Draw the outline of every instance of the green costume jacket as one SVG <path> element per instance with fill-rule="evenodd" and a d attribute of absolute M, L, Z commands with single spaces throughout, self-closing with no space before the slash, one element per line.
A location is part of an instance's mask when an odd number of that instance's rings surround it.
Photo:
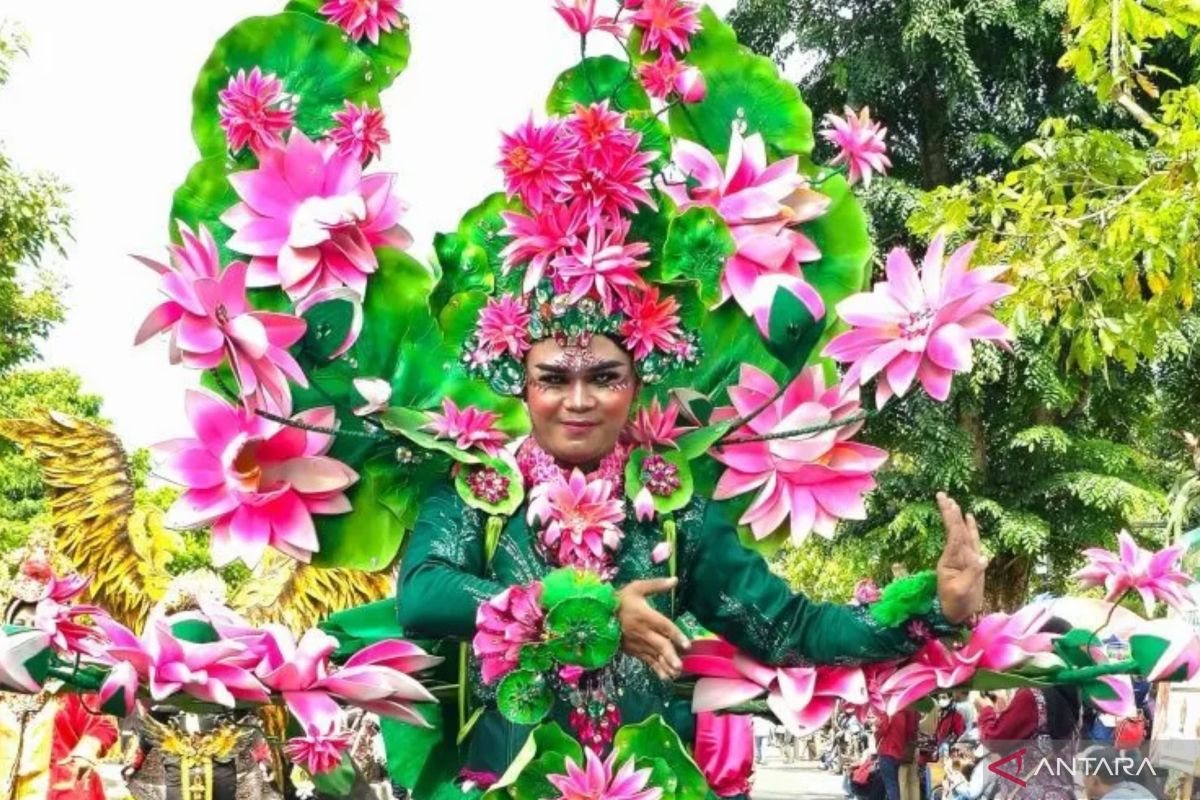
<path fill-rule="evenodd" d="M 812 602 L 770 571 L 762 556 L 746 548 L 718 505 L 698 498 L 677 514 L 677 592 L 648 598 L 659 611 L 675 619 L 688 612 L 707 630 L 715 632 L 754 658 L 771 665 L 852 664 L 907 656 L 919 649 L 922 640 L 915 626 L 903 624 L 885 628 L 861 607 Z M 416 638 L 453 638 L 468 642 L 475 634 L 477 606 L 510 586 L 538 580 L 555 567 L 541 558 L 522 509 L 508 519 L 490 563 L 485 556 L 485 515 L 466 505 L 450 487 L 431 495 L 418 517 L 403 564 L 398 593 L 399 622 L 407 635 Z M 659 713 L 690 743 L 694 727 L 689 700 L 677 697 L 671 683 L 662 681 L 642 662 L 620 652 L 612 664 L 621 724 L 636 723 Z M 486 709 L 471 732 L 465 766 L 470 770 L 501 774 L 525 742 L 529 729 L 506 721 L 495 707 L 494 687 L 482 686 L 477 666 L 472 666 L 472 703 Z M 614 582 L 616 588 L 636 579 L 668 577 L 668 563 L 653 564 L 651 550 L 664 538 L 659 520 L 641 524 L 628 512 Z M 949 629 L 934 598 L 922 618 L 924 632 L 943 633 Z M 572 702 L 560 695 L 552 717 L 565 728 Z"/>

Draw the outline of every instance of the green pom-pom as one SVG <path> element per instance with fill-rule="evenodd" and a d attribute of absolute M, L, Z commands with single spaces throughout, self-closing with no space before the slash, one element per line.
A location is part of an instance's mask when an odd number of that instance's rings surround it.
<path fill-rule="evenodd" d="M 870 606 L 869 612 L 876 622 L 886 627 L 894 627 L 914 617 L 929 613 L 932 609 L 937 590 L 937 576 L 935 571 L 929 570 L 894 581 L 885 587 L 879 600 Z"/>

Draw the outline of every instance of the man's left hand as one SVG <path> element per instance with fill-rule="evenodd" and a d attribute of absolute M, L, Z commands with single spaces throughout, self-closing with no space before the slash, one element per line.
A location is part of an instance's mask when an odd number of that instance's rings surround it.
<path fill-rule="evenodd" d="M 943 493 L 938 493 L 937 499 L 946 532 L 946 544 L 937 566 L 938 597 L 941 601 L 943 614 L 951 623 L 958 624 L 968 621 L 982 609 L 984 593 L 984 577 L 988 560 L 981 554 L 979 533 L 974 517 L 968 513 L 965 518 L 958 504 Z"/>

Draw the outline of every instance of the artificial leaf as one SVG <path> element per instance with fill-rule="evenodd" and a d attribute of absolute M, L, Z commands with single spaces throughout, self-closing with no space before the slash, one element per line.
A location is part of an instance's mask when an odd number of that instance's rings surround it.
<path fill-rule="evenodd" d="M 535 781 L 527 780 L 519 791 L 514 787 L 535 761 L 543 761 L 534 772 L 542 776 L 565 771 L 565 759 L 570 758 L 578 764 L 584 764 L 583 750 L 578 741 L 563 731 L 559 725 L 553 722 L 547 722 L 533 729 L 523 746 L 510 763 L 504 774 L 490 788 L 487 798 L 495 798 L 507 794 L 516 800 L 518 791 L 521 800 L 539 800 L 552 795 L 547 781 L 544 786 L 538 787 Z"/>
<path fill-rule="evenodd" d="M 676 778 L 675 800 L 705 800 L 708 792 L 708 784 L 702 772 L 685 748 L 677 733 L 657 714 L 635 725 L 625 725 L 616 734 L 613 741 L 613 749 L 618 764 L 630 758 L 662 759 Z"/>
<path fill-rule="evenodd" d="M 228 249 L 225 244 L 233 234 L 232 230 L 219 219 L 221 215 L 240 200 L 227 179 L 226 156 L 220 155 L 201 160 L 191 167 L 183 184 L 176 189 L 173 197 L 168 235 L 174 241 L 179 241 L 176 220 L 183 221 L 195 231 L 204 225 L 212 235 L 218 246 L 221 263 L 225 265 L 245 257 Z"/>
<path fill-rule="evenodd" d="M 694 492 L 694 484 L 688 456 L 680 450 L 666 450 L 655 455 L 676 468 L 680 486 L 671 494 L 663 496 L 651 492 L 655 509 L 660 514 L 670 513 L 684 508 L 692 499 Z M 646 460 L 652 456 L 648 451 L 639 448 L 631 453 L 625 472 L 626 490 L 630 497 L 636 497 L 644 485 L 643 472 Z"/>
<path fill-rule="evenodd" d="M 825 317 L 815 318 L 806 304 L 789 290 L 779 287 L 776 292 L 772 302 L 768 325 L 769 337 L 766 344 L 771 353 L 794 372 L 798 372 L 805 366 L 820 340 L 825 329 Z"/>
<path fill-rule="evenodd" d="M 435 314 L 440 312 L 448 299 L 460 293 L 476 290 L 491 294 L 501 276 L 504 260 L 500 254 L 510 240 L 502 234 L 506 225 L 500 214 L 505 211 L 521 211 L 519 201 L 509 201 L 501 191 L 490 195 L 464 215 L 455 232 L 437 235 L 434 242 L 441 273 L 430 302 Z"/>
<path fill-rule="evenodd" d="M 357 776 L 354 764 L 348 750 L 342 753 L 340 763 L 333 770 L 311 776 L 313 784 L 320 793 L 332 797 L 345 797 L 349 795 Z"/>
<path fill-rule="evenodd" d="M 455 478 L 456 487 L 461 498 L 470 506 L 478 509 L 491 516 L 512 516 L 524 500 L 523 480 L 515 464 L 503 458 L 478 454 L 479 459 L 484 463 L 458 469 Z M 498 502 L 492 503 L 472 492 L 468 479 L 470 475 L 486 469 L 492 469 L 507 481 L 507 494 Z"/>
<path fill-rule="evenodd" d="M 564 600 L 555 605 L 547 614 L 545 626 L 548 637 L 547 646 L 558 662 L 594 669 L 602 667 L 616 655 L 620 645 L 621 630 L 612 608 L 602 601 L 589 597 L 578 597 Z"/>
<path fill-rule="evenodd" d="M 394 559 L 415 515 L 415 502 L 407 507 L 412 515 L 405 519 L 397 514 L 397 489 L 405 484 L 394 458 L 382 455 L 366 462 L 359 474 L 359 481 L 346 492 L 353 510 L 345 514 L 313 516 L 321 549 L 313 556 L 314 567 L 341 568 L 375 571 L 386 568 Z"/>
<path fill-rule="evenodd" d="M 508 673 L 501 681 L 497 690 L 497 704 L 504 717 L 510 721 L 519 724 L 532 725 L 541 721 L 549 712 L 554 700 L 552 692 L 541 674 L 530 670 L 522 669 Z"/>
<path fill-rule="evenodd" d="M 612 56 L 590 57 L 561 74 L 556 80 L 547 101 L 546 107 L 549 114 L 563 116 L 571 114 L 577 105 L 589 106 L 593 104 L 608 101 L 611 109 L 618 112 L 650 109 L 649 98 L 636 76 L 632 74 L 633 67 L 627 62 Z"/>
<path fill-rule="evenodd" d="M 370 59 L 376 73 L 382 73 L 378 85 L 378 90 L 382 92 L 393 82 L 406 67 L 411 53 L 411 45 L 407 18 L 402 15 L 400 25 L 380 34 L 378 43 L 373 43 L 366 37 L 352 43 Z M 305 13 L 333 26 L 319 10 L 327 0 L 291 0 L 284 10 Z"/>
<path fill-rule="evenodd" d="M 576 598 L 590 598 L 602 603 L 612 612 L 616 611 L 617 601 L 616 592 L 612 585 L 602 580 L 594 571 L 569 567 L 563 567 L 552 571 L 542 579 L 542 608 L 552 609 L 565 600 Z"/>
<path fill-rule="evenodd" d="M 714 305 L 721 300 L 720 280 L 727 260 L 736 251 L 737 247 L 727 225 L 714 208 L 696 206 L 671 220 L 663 250 L 661 272 L 662 278 L 667 281 L 686 280 L 696 284 L 700 301 L 707 305 Z"/>
<path fill-rule="evenodd" d="M 422 448 L 443 453 L 460 463 L 474 465 L 481 463 L 481 459 L 475 452 L 462 450 L 452 441 L 439 438 L 425 429 L 430 423 L 429 415 L 425 412 L 410 408 L 392 407 L 379 414 L 379 421 L 387 431 L 403 436 Z"/>

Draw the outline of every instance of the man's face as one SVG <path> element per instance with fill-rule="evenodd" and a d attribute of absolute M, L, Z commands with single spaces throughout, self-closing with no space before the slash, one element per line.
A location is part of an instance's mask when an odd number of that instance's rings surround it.
<path fill-rule="evenodd" d="M 12 619 L 12 624 L 21 627 L 34 627 L 36 620 L 36 606 L 32 604 L 23 603 L 17 607 Z"/>
<path fill-rule="evenodd" d="M 1098 800 L 1104 796 L 1109 789 L 1096 775 L 1085 775 L 1082 781 L 1083 786 L 1086 796 L 1090 800 Z"/>

